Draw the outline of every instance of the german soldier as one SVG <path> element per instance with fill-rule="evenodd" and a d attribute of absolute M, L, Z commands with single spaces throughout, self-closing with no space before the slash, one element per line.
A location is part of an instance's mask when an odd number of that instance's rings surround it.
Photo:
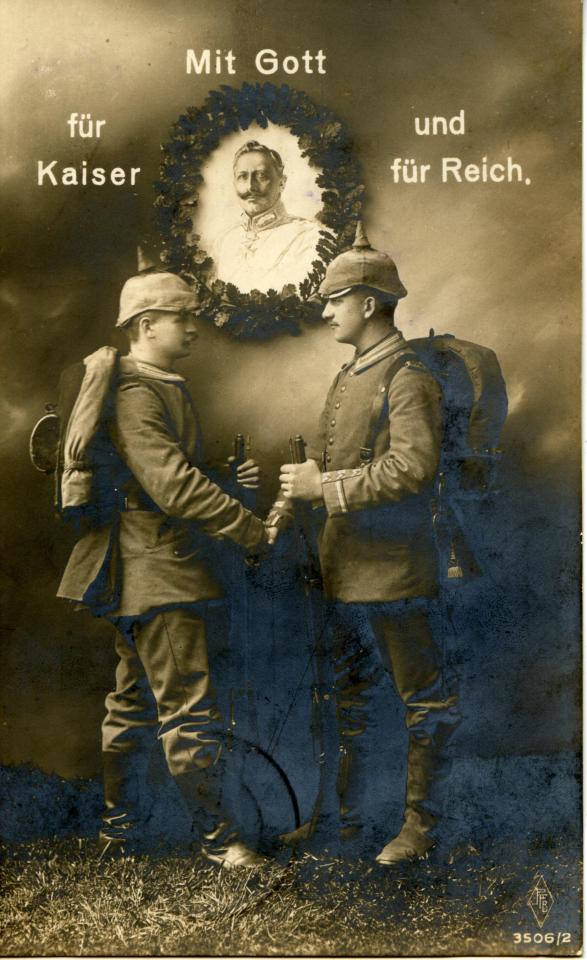
<path fill-rule="evenodd" d="M 323 315 L 337 341 L 355 347 L 354 359 L 344 365 L 329 390 L 321 420 L 319 451 L 312 460 L 281 466 L 281 494 L 266 522 L 273 528 L 272 539 L 287 521 L 295 501 L 322 501 L 327 515 L 318 540 L 325 596 L 333 604 L 335 623 L 333 655 L 339 734 L 341 743 L 338 785 L 343 840 L 357 835 L 361 826 L 357 797 L 361 734 L 366 727 L 369 693 L 380 662 L 378 650 L 368 649 L 374 638 L 404 704 L 409 740 L 404 821 L 399 835 L 389 841 L 376 857 L 379 864 L 390 865 L 421 858 L 434 846 L 438 811 L 432 789 L 440 771 L 442 745 L 456 721 L 456 697 L 444 689 L 440 646 L 431 633 L 427 607 L 438 590 L 436 553 L 431 518 L 431 498 L 440 455 L 442 430 L 441 394 L 437 383 L 405 341 L 394 322 L 397 301 L 407 294 L 392 259 L 370 247 L 360 224 L 353 247 L 330 262 L 320 292 L 326 300 Z"/>
<path fill-rule="evenodd" d="M 117 326 L 127 333 L 131 348 L 112 371 L 114 348 L 103 348 L 86 361 L 86 374 L 71 414 L 64 446 L 64 468 L 60 491 L 64 509 L 85 501 L 94 523 L 74 548 L 59 589 L 59 595 L 85 605 L 117 626 L 116 649 L 119 657 L 115 689 L 108 695 L 102 732 L 106 803 L 105 824 L 100 837 L 105 847 L 130 846 L 137 832 L 134 760 L 157 729 L 169 768 L 201 833 L 203 854 L 226 867 L 258 865 L 263 860 L 241 842 L 222 803 L 221 782 L 222 724 L 210 675 L 207 643 L 223 593 L 209 561 L 214 541 L 229 539 L 253 555 L 268 542 L 263 522 L 220 489 L 202 470 L 201 429 L 184 377 L 175 371 L 176 360 L 189 355 L 196 332 L 194 313 L 198 302 L 187 282 L 167 272 L 133 276 L 122 289 Z M 255 485 L 258 467 L 250 460 L 239 469 L 243 484 Z M 90 464 L 92 497 L 79 493 L 87 480 Z"/>

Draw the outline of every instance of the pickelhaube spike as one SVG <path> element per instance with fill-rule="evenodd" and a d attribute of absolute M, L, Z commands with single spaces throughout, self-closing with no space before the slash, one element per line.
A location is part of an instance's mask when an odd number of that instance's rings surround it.
<path fill-rule="evenodd" d="M 154 269 L 157 265 L 156 260 L 151 252 L 143 245 L 137 245 L 137 273 L 140 274 Z"/>
<path fill-rule="evenodd" d="M 355 249 L 372 249 L 364 228 L 362 221 L 358 220 L 357 222 L 355 238 L 352 247 Z"/>

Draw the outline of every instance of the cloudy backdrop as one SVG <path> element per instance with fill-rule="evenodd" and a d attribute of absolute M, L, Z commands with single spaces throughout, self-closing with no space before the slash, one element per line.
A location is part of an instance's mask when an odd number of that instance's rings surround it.
<path fill-rule="evenodd" d="M 398 311 L 398 324 L 407 336 L 422 336 L 432 327 L 496 349 L 508 384 L 512 412 L 503 438 L 506 510 L 499 533 L 508 563 L 495 571 L 496 590 L 515 580 L 526 604 L 514 603 L 496 661 L 518 644 L 523 663 L 511 653 L 498 688 L 525 720 L 524 750 L 569 745 L 574 721 L 570 680 L 574 670 L 579 337 L 579 5 L 569 0 L 465 2 L 461 0 L 311 0 L 244 3 L 239 0 L 130 0 L 124 4 L 102 0 L 5 0 L 2 17 L 1 170 L 0 405 L 2 445 L 0 540 L 3 544 L 4 762 L 30 761 L 66 776 L 95 774 L 99 765 L 98 730 L 113 657 L 102 625 L 70 611 L 53 597 L 71 541 L 52 517 L 50 484 L 28 464 L 28 435 L 45 402 L 55 398 L 59 371 L 106 343 L 119 344 L 112 330 L 120 285 L 136 269 L 135 244 L 149 214 L 162 144 L 178 116 L 221 83 L 286 82 L 334 110 L 348 123 L 367 186 L 365 221 L 372 244 L 394 256 L 409 294 Z M 196 350 L 186 365 L 212 453 L 227 452 L 234 432 L 249 433 L 266 474 L 267 500 L 292 431 L 311 437 L 326 388 L 350 350 L 332 343 L 329 330 L 320 328 L 259 344 L 238 342 L 203 322 Z M 37 160 L 78 166 L 86 158 L 91 166 L 142 167 L 136 186 L 37 186 Z M 532 184 L 440 183 L 440 157 L 459 156 L 467 163 L 517 161 Z M 254 54 L 267 46 L 282 57 L 324 50 L 327 74 L 260 76 L 254 68 Z M 185 49 L 233 49 L 236 75 L 187 76 Z M 414 118 L 455 115 L 465 110 L 464 136 L 418 136 Z M 389 165 L 396 156 L 433 165 L 425 185 L 394 184 Z M 107 120 L 100 139 L 71 139 L 66 121 L 72 111 Z"/>

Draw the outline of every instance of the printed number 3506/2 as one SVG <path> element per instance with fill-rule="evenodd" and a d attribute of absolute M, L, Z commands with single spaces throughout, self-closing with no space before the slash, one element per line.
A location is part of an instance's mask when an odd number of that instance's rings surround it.
<path fill-rule="evenodd" d="M 558 945 L 571 943 L 571 934 L 567 932 L 562 932 L 558 931 L 557 933 L 547 933 L 543 934 L 540 932 L 531 933 L 529 932 L 513 934 L 513 940 L 515 944 L 542 944 L 554 944 Z"/>

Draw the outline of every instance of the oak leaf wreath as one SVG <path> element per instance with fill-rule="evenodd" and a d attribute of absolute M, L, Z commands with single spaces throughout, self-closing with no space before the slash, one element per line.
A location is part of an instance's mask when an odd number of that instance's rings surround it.
<path fill-rule="evenodd" d="M 353 155 L 353 145 L 346 124 L 327 107 L 316 105 L 304 92 L 268 83 L 252 85 L 245 83 L 240 89 L 224 86 L 210 92 L 202 107 L 190 107 L 174 124 L 169 142 L 164 146 L 159 178 L 156 182 L 155 221 L 162 248 L 159 257 L 167 270 L 179 273 L 196 284 L 201 300 L 201 312 L 218 327 L 237 338 L 267 339 L 279 333 L 300 334 L 303 324 L 315 323 L 322 314 L 317 292 L 329 261 L 352 244 L 357 220 L 360 216 L 364 192 L 359 163 Z M 323 206 L 316 218 L 323 226 L 310 272 L 298 287 L 290 283 L 280 291 L 241 293 L 235 285 L 219 280 L 207 281 L 213 259 L 199 245 L 200 237 L 192 233 L 192 219 L 203 180 L 201 167 L 227 134 L 247 129 L 253 122 L 266 129 L 268 121 L 286 127 L 297 138 L 303 157 L 320 170 L 317 180 Z"/>

